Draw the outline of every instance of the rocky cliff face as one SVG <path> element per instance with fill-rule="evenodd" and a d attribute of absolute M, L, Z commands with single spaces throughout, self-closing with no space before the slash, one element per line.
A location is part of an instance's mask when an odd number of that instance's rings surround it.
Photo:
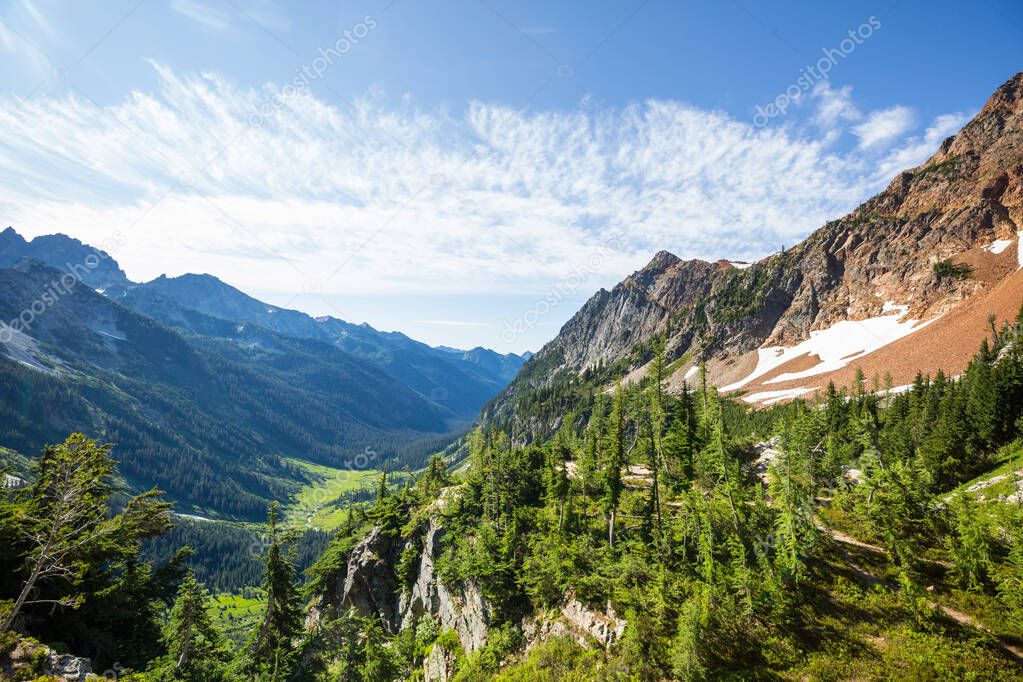
<path fill-rule="evenodd" d="M 473 581 L 453 585 L 445 582 L 435 568 L 445 530 L 437 518 L 429 518 L 406 541 L 385 532 L 379 527 L 372 529 L 352 550 L 342 575 L 336 578 L 337 589 L 331 594 L 322 595 L 318 603 L 310 609 L 306 624 L 309 629 L 315 628 L 324 613 L 352 611 L 363 617 L 378 618 L 387 634 L 393 634 L 416 625 L 420 618 L 434 618 L 442 631 L 455 631 L 463 652 L 472 653 L 486 645 L 494 611 L 478 584 Z M 588 646 L 608 647 L 620 639 L 626 627 L 626 621 L 618 617 L 610 607 L 603 611 L 590 608 L 568 593 L 558 608 L 551 611 L 532 614 L 520 623 L 527 649 L 550 638 L 567 635 Z M 454 674 L 456 654 L 436 646 L 423 665 L 426 680 L 448 680 Z M 417 554 L 408 584 L 402 584 L 397 568 L 409 550 Z M 438 503 L 451 499 L 455 489 L 449 487 Z"/>
<path fill-rule="evenodd" d="M 393 634 L 412 626 L 423 616 L 435 618 L 443 630 L 455 630 L 465 652 L 472 652 L 485 645 L 492 611 L 478 585 L 471 581 L 464 584 L 452 585 L 446 584 L 434 570 L 444 530 L 436 520 L 430 519 L 406 541 L 385 533 L 379 527 L 372 530 L 352 551 L 342 579 L 338 580 L 339 590 L 334 594 L 325 596 L 311 612 L 308 626 L 315 626 L 321 613 L 329 609 L 340 611 L 352 610 L 362 616 L 379 618 L 387 634 Z M 396 572 L 403 555 L 408 548 L 417 552 L 418 558 L 410 585 L 402 585 Z"/>
<path fill-rule="evenodd" d="M 882 314 L 894 304 L 907 306 L 904 314 L 917 319 L 934 319 L 1009 277 L 1018 267 L 1015 256 L 1023 223 L 1023 72 L 999 88 L 976 117 L 956 135 L 947 139 L 926 163 L 897 175 L 888 188 L 843 218 L 827 223 L 790 251 L 773 254 L 743 269 L 724 262 L 684 261 L 660 251 L 648 265 L 608 292 L 601 289 L 523 369 L 519 376 L 487 410 L 486 418 L 513 419 L 515 398 L 549 385 L 556 378 L 598 366 L 626 363 L 623 374 L 642 365 L 650 356 L 636 350 L 638 345 L 660 335 L 666 342 L 667 360 L 687 359 L 679 368 L 707 360 L 711 381 L 727 384 L 750 372 L 757 362 L 755 350 L 765 346 L 790 346 L 842 320 L 861 320 Z M 972 267 L 972 276 L 957 278 L 940 274 L 934 264 L 945 259 Z"/>

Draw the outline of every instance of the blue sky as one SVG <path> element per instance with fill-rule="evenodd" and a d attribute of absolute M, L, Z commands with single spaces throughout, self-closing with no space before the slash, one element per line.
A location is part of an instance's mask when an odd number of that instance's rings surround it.
<path fill-rule="evenodd" d="M 539 348 L 598 287 L 610 287 L 663 248 L 684 257 L 754 259 L 799 239 L 883 187 L 900 169 L 920 163 L 981 106 L 989 93 L 1023 66 L 1023 5 L 1005 0 L 974 2 L 755 3 L 421 1 L 286 3 L 269 0 L 143 0 L 69 3 L 11 0 L 0 11 L 0 221 L 30 236 L 59 230 L 97 244 L 115 238 L 115 256 L 134 279 L 207 271 L 271 302 L 403 331 L 431 343 L 518 351 Z"/>

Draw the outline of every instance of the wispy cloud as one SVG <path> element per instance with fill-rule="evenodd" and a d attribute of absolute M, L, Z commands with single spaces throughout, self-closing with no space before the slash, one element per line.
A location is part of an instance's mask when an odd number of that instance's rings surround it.
<path fill-rule="evenodd" d="M 915 115 L 912 109 L 904 106 L 895 106 L 890 108 L 870 113 L 864 121 L 853 128 L 853 132 L 859 139 L 859 146 L 864 149 L 897 141 L 913 128 L 915 123 Z"/>
<path fill-rule="evenodd" d="M 44 35 L 48 38 L 52 38 L 56 37 L 56 33 L 48 18 L 45 16 L 31 0 L 21 0 L 19 3 L 25 14 L 30 18 L 33 25 Z"/>
<path fill-rule="evenodd" d="M 171 7 L 174 11 L 208 29 L 218 32 L 226 31 L 232 26 L 229 14 L 222 10 L 211 6 L 197 0 L 172 0 Z"/>
<path fill-rule="evenodd" d="M 182 75 L 155 64 L 161 82 L 157 92 L 133 92 L 119 103 L 101 108 L 76 93 L 33 99 L 17 109 L 0 131 L 0 218 L 31 235 L 61 230 L 97 244 L 117 229 L 128 237 L 117 257 L 135 279 L 191 271 L 217 273 L 238 286 L 296 294 L 314 286 L 326 294 L 393 293 L 536 293 L 621 232 L 629 239 L 593 280 L 592 287 L 611 285 L 663 247 L 685 257 L 755 259 L 793 242 L 881 188 L 901 168 L 921 162 L 935 147 L 934 138 L 951 132 L 965 119 L 958 115 L 939 118 L 920 136 L 913 137 L 904 116 L 891 125 L 901 133 L 879 142 L 842 150 L 829 130 L 753 126 L 716 111 L 707 111 L 671 101 L 651 100 L 611 112 L 586 99 L 572 112 L 522 112 L 481 102 L 472 103 L 462 117 L 431 112 L 369 96 L 342 110 L 308 91 L 300 92 L 277 114 L 252 127 L 252 113 L 280 88 L 242 89 L 214 74 Z M 824 113 L 834 127 L 843 123 L 842 115 Z M 837 91 L 851 105 L 851 92 Z"/>

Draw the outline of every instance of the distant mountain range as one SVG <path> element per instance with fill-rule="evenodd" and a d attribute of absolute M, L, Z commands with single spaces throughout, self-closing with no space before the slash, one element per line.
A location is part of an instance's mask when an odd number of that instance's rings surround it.
<path fill-rule="evenodd" d="M 512 379 L 526 358 L 478 348 L 467 351 L 433 348 L 399 333 L 386 333 L 333 318 L 317 318 L 261 302 L 209 275 L 188 275 L 134 284 L 110 256 L 65 235 L 51 235 L 27 241 L 10 228 L 0 233 L 0 333 L 0 446 L 28 455 L 76 430 L 116 443 L 122 474 L 137 488 L 158 485 L 185 507 L 227 516 L 260 518 L 269 499 L 279 499 L 304 480 L 301 469 L 288 464 L 289 457 L 342 467 L 369 447 L 373 466 L 419 465 L 430 452 L 442 447 L 476 418 L 482 405 Z M 70 270 L 86 285 L 66 286 Z"/>

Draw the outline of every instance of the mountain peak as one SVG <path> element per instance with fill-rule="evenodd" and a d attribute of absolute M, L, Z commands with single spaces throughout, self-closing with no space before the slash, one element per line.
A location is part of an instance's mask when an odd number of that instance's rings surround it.
<path fill-rule="evenodd" d="M 494 404 L 494 413 L 507 413 L 521 392 L 545 386 L 561 371 L 575 372 L 628 360 L 630 372 L 641 368 L 643 344 L 658 335 L 664 338 L 667 360 L 707 361 L 709 382 L 771 396 L 812 392 L 832 378 L 838 386 L 850 383 L 856 365 L 867 371 L 890 372 L 896 384 L 911 382 L 916 371 L 961 371 L 985 332 L 988 313 L 1003 321 L 1015 317 L 1023 289 L 1023 233 L 1023 146 L 1023 75 L 1019 73 L 997 88 L 979 113 L 922 164 L 900 173 L 887 188 L 844 217 L 826 223 L 798 245 L 755 263 L 686 261 L 660 250 L 649 263 L 608 292 L 596 293 L 538 354 L 538 359 Z M 872 332 L 860 339 L 847 330 L 871 320 L 911 337 L 901 344 L 895 331 L 883 338 Z M 793 359 L 783 366 L 774 356 L 762 361 L 762 350 L 773 347 L 788 348 Z M 955 278 L 942 273 L 937 263 L 959 266 L 967 275 Z M 852 348 L 827 362 L 827 343 Z"/>
<path fill-rule="evenodd" d="M 0 232 L 0 247 L 11 245 L 22 245 L 26 244 L 25 240 L 10 226 Z"/>
<path fill-rule="evenodd" d="M 1009 112 L 1018 110 L 1023 104 L 1023 72 L 1019 72 L 994 91 L 981 111 L 981 114 L 988 114 L 998 112 Z"/>
<path fill-rule="evenodd" d="M 60 233 L 38 236 L 28 242 L 12 228 L 8 227 L 0 233 L 0 267 L 7 267 L 24 257 L 34 259 L 59 270 L 72 273 L 90 287 L 100 289 L 126 285 L 130 283 L 126 275 L 113 258 L 104 251 L 84 244 L 79 240 Z"/>
<path fill-rule="evenodd" d="M 647 265 L 642 268 L 643 271 L 661 271 L 677 264 L 683 262 L 679 257 L 666 250 L 659 250 L 653 257 Z"/>

